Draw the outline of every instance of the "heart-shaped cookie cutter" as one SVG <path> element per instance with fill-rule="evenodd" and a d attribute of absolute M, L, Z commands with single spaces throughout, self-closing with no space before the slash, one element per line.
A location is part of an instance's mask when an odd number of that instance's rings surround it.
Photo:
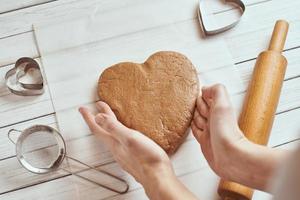
<path fill-rule="evenodd" d="M 10 91 L 14 94 L 22 96 L 33 96 L 40 95 L 44 93 L 44 87 L 43 78 L 39 64 L 33 59 L 28 57 L 23 57 L 19 59 L 18 59 L 14 67 L 7 72 L 5 76 L 5 81 L 6 85 Z M 20 81 L 21 78 L 25 76 L 27 72 L 32 69 L 38 70 L 39 74 L 39 79 L 34 83 L 25 83 Z"/>
<path fill-rule="evenodd" d="M 224 0 L 226 4 L 227 3 L 231 3 L 235 5 L 240 9 L 241 13 L 240 17 L 236 20 L 222 27 L 217 28 L 213 29 L 208 29 L 207 26 L 207 19 L 205 14 L 204 16 L 203 4 L 203 0 L 199 0 L 198 17 L 199 21 L 203 31 L 206 36 L 211 35 L 217 34 L 225 31 L 232 28 L 233 27 L 239 22 L 245 11 L 245 4 L 240 0 Z"/>

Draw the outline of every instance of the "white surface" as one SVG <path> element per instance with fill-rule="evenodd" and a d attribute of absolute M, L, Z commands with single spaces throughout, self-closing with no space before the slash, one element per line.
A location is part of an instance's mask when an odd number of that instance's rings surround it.
<path fill-rule="evenodd" d="M 103 167 L 128 179 L 132 187 L 130 192 L 123 196 L 110 197 L 113 193 L 69 176 L 46 182 L 50 177 L 37 177 L 22 169 L 13 156 L 14 149 L 5 136 L 10 128 L 22 129 L 34 124 L 51 124 L 55 127 L 59 125 L 68 141 L 68 149 L 71 154 L 91 164 L 98 164 L 112 161 L 111 156 L 99 142 L 90 135 L 77 112 L 77 105 L 89 103 L 97 99 L 91 85 L 99 77 L 100 70 L 92 75 L 95 69 L 108 66 L 122 60 L 129 60 L 141 62 L 153 52 L 162 48 L 181 51 L 186 54 L 197 66 L 202 83 L 207 84 L 222 82 L 228 87 L 236 106 L 239 106 L 253 67 L 254 61 L 246 61 L 256 57 L 259 52 L 266 48 L 275 20 L 281 17 L 290 21 L 290 30 L 286 47 L 291 49 L 285 52 L 289 64 L 286 79 L 293 79 L 285 81 L 281 99 L 270 140 L 270 145 L 277 145 L 299 137 L 300 127 L 299 109 L 300 105 L 300 66 L 299 59 L 300 31 L 298 11 L 300 7 L 300 1 L 282 0 L 272 0 L 268 1 L 250 0 L 244 1 L 248 6 L 244 17 L 239 25 L 230 31 L 204 41 L 201 37 L 195 13 L 196 0 L 178 1 L 112 0 L 95 0 L 87 1 L 67 0 L 53 2 L 22 9 L 19 5 L 32 5 L 39 1 L 17 0 L 12 4 L 0 7 L 7 10 L 20 9 L 4 14 L 0 14 L 0 55 L 1 77 L 11 66 L 7 66 L 22 56 L 39 57 L 32 31 L 32 24 L 42 25 L 47 43 L 41 51 L 56 60 L 46 65 L 51 67 L 50 87 L 57 93 L 57 97 L 52 100 L 48 93 L 36 99 L 31 98 L 25 99 L 9 94 L 0 80 L 0 84 L 0 157 L 0 190 L 12 189 L 16 186 L 37 179 L 46 181 L 45 183 L 0 195 L 1 199 L 146 199 L 143 190 L 113 162 Z M 186 141 L 172 159 L 176 169 L 176 173 L 185 184 L 202 199 L 215 199 L 218 179 L 208 167 L 195 140 L 190 134 Z M 219 23 L 229 19 L 232 12 L 215 0 L 209 7 Z M 93 34 L 86 38 L 82 37 L 79 31 L 91 30 L 81 28 L 94 27 L 98 28 L 93 30 Z M 64 21 L 74 22 L 74 18 L 81 18 L 81 22 L 74 28 Z M 255 193 L 255 200 L 268 199 L 264 193 Z M 59 112 L 57 125 L 52 104 Z M 70 67 L 82 64 L 71 73 L 66 73 Z M 62 87 L 73 87 L 74 89 L 66 91 Z M 282 147 L 293 147 L 296 142 Z M 102 20 L 98 21 L 96 16 L 103 16 Z M 135 12 L 141 15 L 135 20 Z M 213 52 L 218 55 L 214 61 Z M 157 16 L 149 18 L 154 12 Z M 92 23 L 88 23 L 87 19 L 92 19 Z M 231 57 L 234 63 L 241 63 L 233 66 Z M 224 46 L 230 51 L 223 51 Z M 77 59 L 84 59 L 78 64 Z M 162 12 L 167 8 L 170 12 Z"/>
<path fill-rule="evenodd" d="M 44 26 L 34 26 L 46 76 L 50 87 L 52 99 L 60 130 L 65 138 L 72 141 L 76 138 L 85 141 L 87 146 L 91 146 L 90 142 L 98 142 L 93 140 L 88 140 L 89 131 L 83 121 L 77 110 L 80 105 L 89 104 L 97 100 L 96 85 L 100 73 L 107 67 L 117 62 L 123 61 L 144 62 L 152 53 L 162 50 L 169 50 L 178 51 L 190 58 L 201 75 L 204 83 L 215 83 L 222 80 L 215 77 L 219 74 L 225 78 L 222 82 L 227 85 L 231 93 L 240 91 L 239 87 L 242 83 L 234 66 L 232 59 L 222 38 L 214 39 L 205 39 L 200 37 L 198 21 L 186 19 L 183 23 L 174 11 L 181 7 L 183 13 L 192 13 L 190 7 L 179 1 L 169 5 L 167 0 L 146 9 L 141 7 L 118 10 L 118 15 L 124 16 L 121 20 L 112 18 L 116 12 L 100 14 L 91 18 Z M 191 152 L 199 152 L 199 145 L 191 136 L 189 138 L 172 158 L 175 171 L 178 176 L 192 172 L 202 166 L 207 166 L 206 161 L 197 154 L 191 154 Z M 79 155 L 99 155 L 100 151 L 95 148 L 85 154 L 79 149 L 71 149 Z M 113 161 L 111 159 L 105 160 L 106 156 L 94 157 L 90 162 L 97 164 Z M 203 192 L 198 195 L 204 199 L 210 199 L 216 194 Z M 143 193 L 133 193 L 132 199 L 140 198 Z M 211 185 L 216 185 L 219 179 L 215 178 L 211 180 Z M 126 22 L 134 22 L 124 26 L 116 26 L 122 24 Z M 131 192 L 135 187 L 136 183 L 131 183 Z M 112 29 L 102 30 L 109 25 L 112 25 Z M 49 34 L 58 39 L 49 40 Z M 171 11 L 166 13 L 166 8 Z M 99 145 L 104 146 L 99 141 Z M 102 152 L 106 152 L 105 147 Z"/>

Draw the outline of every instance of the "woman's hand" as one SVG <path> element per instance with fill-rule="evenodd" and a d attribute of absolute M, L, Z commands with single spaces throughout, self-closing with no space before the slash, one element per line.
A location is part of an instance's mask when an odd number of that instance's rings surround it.
<path fill-rule="evenodd" d="M 202 88 L 202 95 L 197 100 L 197 106 L 191 126 L 193 133 L 195 137 L 201 145 L 201 149 L 211 168 L 222 178 L 233 181 L 258 189 L 266 191 L 268 189 L 268 182 L 271 178 L 278 167 L 283 158 L 287 156 L 287 152 L 279 149 L 274 149 L 252 143 L 244 136 L 238 125 L 238 121 L 233 107 L 230 101 L 229 96 L 224 86 L 219 84 L 210 87 Z"/>
<path fill-rule="evenodd" d="M 148 196 L 152 199 L 173 199 L 178 197 L 182 197 L 188 199 L 194 198 L 194 196 L 179 182 L 174 173 L 171 162 L 167 154 L 163 150 L 163 149 L 150 139 L 139 132 L 126 127 L 118 121 L 114 113 L 106 103 L 97 101 L 96 106 L 99 111 L 99 114 L 93 115 L 87 108 L 81 107 L 79 110 L 91 131 L 93 133 L 106 144 L 113 155 L 115 160 L 120 164 L 122 168 L 132 175 L 135 179 L 143 185 Z"/>
<path fill-rule="evenodd" d="M 233 107 L 229 99 L 229 96 L 224 86 L 219 84 L 211 87 L 203 88 L 202 91 L 202 96 L 198 96 L 194 117 L 191 126 L 193 133 L 195 137 L 201 145 L 201 149 L 210 166 L 219 176 L 227 178 L 228 174 L 226 169 L 224 166 L 230 165 L 234 159 L 230 155 L 240 144 L 242 145 L 248 141 L 238 127 L 237 118 Z"/>

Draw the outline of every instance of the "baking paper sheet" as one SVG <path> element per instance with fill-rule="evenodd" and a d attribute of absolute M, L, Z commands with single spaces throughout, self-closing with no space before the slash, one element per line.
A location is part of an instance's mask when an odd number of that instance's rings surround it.
<path fill-rule="evenodd" d="M 50 91 L 60 130 L 66 140 L 70 141 L 87 137 L 93 137 L 76 109 L 83 104 L 94 110 L 94 102 L 98 100 L 96 89 L 98 78 L 102 71 L 115 63 L 124 61 L 143 62 L 152 54 L 158 51 L 166 50 L 177 51 L 184 54 L 193 62 L 199 74 L 201 84 L 211 84 L 220 82 L 226 85 L 230 93 L 234 94 L 242 91 L 244 87 L 234 66 L 233 61 L 224 41 L 221 36 L 203 38 L 199 24 L 193 13 L 189 18 L 186 13 L 191 13 L 195 10 L 186 11 L 181 4 L 171 6 L 165 0 L 160 3 L 143 9 L 139 5 L 121 10 L 98 14 L 85 18 L 65 22 L 35 25 L 34 28 L 38 46 L 41 54 L 43 67 L 49 85 Z M 200 154 L 199 146 L 190 134 L 185 142 L 172 158 L 175 170 L 178 175 L 184 174 L 188 171 L 194 171 L 202 167 L 208 167 L 204 157 Z M 105 146 L 100 141 L 97 149 L 90 148 L 81 158 L 90 157 L 90 164 L 113 161 Z M 203 191 L 203 199 L 212 199 L 213 192 L 217 188 L 211 187 L 211 192 Z M 218 178 L 209 170 L 212 183 L 218 183 Z M 89 146 L 91 141 L 82 141 L 82 146 Z M 177 13 L 178 9 L 184 10 Z M 195 151 L 199 153 L 190 153 Z"/>

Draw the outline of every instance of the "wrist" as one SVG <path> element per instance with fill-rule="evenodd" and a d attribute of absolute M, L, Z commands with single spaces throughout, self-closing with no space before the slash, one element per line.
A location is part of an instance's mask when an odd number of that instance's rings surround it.
<path fill-rule="evenodd" d="M 147 195 L 153 199 L 160 199 L 159 195 L 169 188 L 170 188 L 173 183 L 178 181 L 176 176 L 173 170 L 171 165 L 165 164 L 157 164 L 157 166 L 153 167 L 146 167 L 143 173 L 143 178 L 140 182 L 143 186 Z"/>
<path fill-rule="evenodd" d="M 240 172 L 246 169 L 244 165 L 245 155 L 246 157 L 247 148 L 250 148 L 251 144 L 251 143 L 244 135 L 240 134 L 239 133 L 240 137 L 230 140 L 226 140 L 226 141 L 222 143 L 222 148 L 217 150 L 223 154 L 221 154 L 216 156 L 216 168 L 215 170 L 218 175 L 225 180 L 236 181 L 237 176 L 239 176 Z"/>
<path fill-rule="evenodd" d="M 250 157 L 254 156 L 250 153 L 253 149 L 253 143 L 251 143 L 248 139 L 244 138 L 244 139 L 235 144 L 231 146 L 229 153 L 231 155 L 228 159 L 226 170 L 226 172 L 224 172 L 224 178 L 233 181 L 240 182 L 241 179 L 245 178 L 245 176 L 244 172 L 246 171 L 246 172 L 251 174 L 252 172 L 249 171 L 249 160 L 250 160 L 254 159 Z"/>
<path fill-rule="evenodd" d="M 243 143 L 235 146 L 235 150 L 233 151 L 233 155 L 235 159 L 232 159 L 231 167 L 228 171 L 227 178 L 232 181 L 237 182 L 250 187 L 255 188 L 266 191 L 268 183 L 277 167 L 280 156 L 278 154 L 274 149 L 264 146 L 256 144 L 246 139 Z"/>
<path fill-rule="evenodd" d="M 256 154 L 255 149 L 255 144 L 248 140 L 239 129 L 237 134 L 235 134 L 237 137 L 225 140 L 222 144 L 222 148 L 218 149 L 219 152 L 223 152 L 217 157 L 216 170 L 218 175 L 222 178 L 226 180 L 237 182 L 245 177 L 245 173 L 251 173 L 249 167 L 249 161 L 253 160 L 253 156 Z"/>

